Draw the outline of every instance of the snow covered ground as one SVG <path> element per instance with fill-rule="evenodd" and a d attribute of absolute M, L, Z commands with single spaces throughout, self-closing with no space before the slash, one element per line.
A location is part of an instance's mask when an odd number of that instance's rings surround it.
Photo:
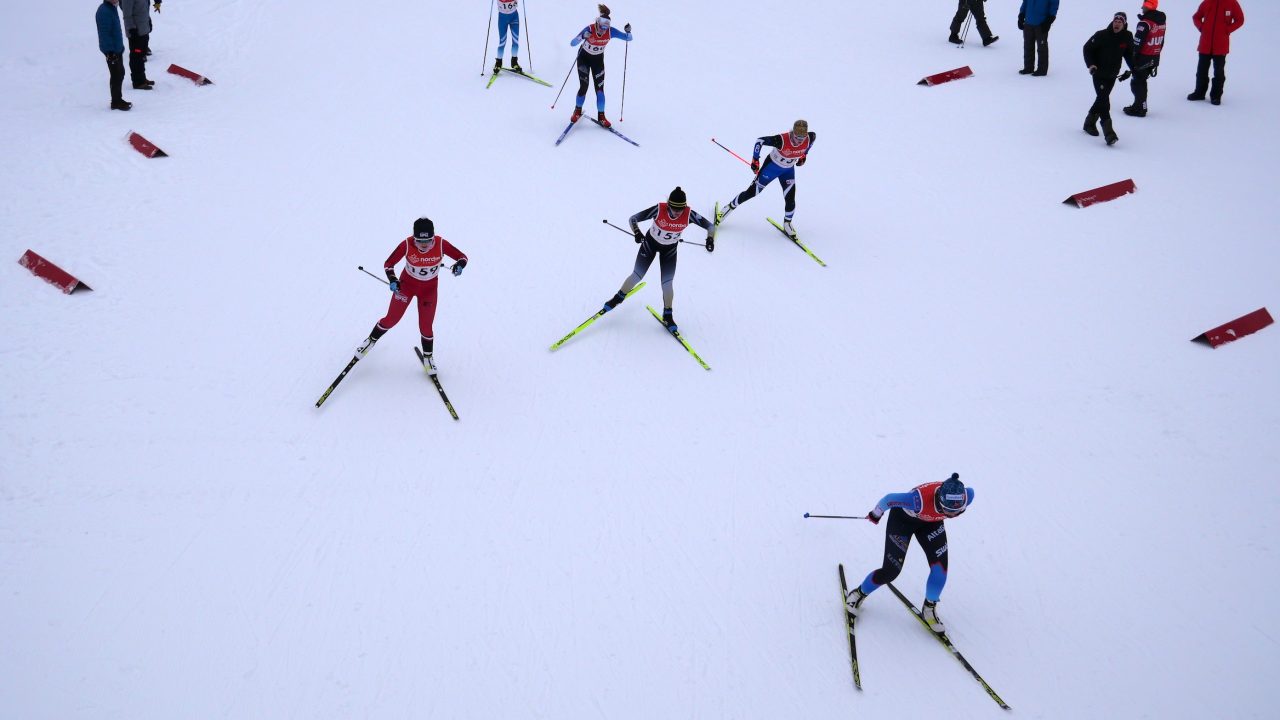
<path fill-rule="evenodd" d="M 1092 94 L 1078 48 L 1119 7 L 1094 0 L 1066 2 L 1052 32 L 1050 76 L 1022 77 L 1013 0 L 987 3 L 999 44 L 956 49 L 945 42 L 952 0 L 915 4 L 615 3 L 614 21 L 634 23 L 636 42 L 608 48 L 609 114 L 641 149 L 585 123 L 555 148 L 573 99 L 512 76 L 484 89 L 484 2 L 166 3 L 152 38 L 154 92 L 125 91 L 134 111 L 111 113 L 88 2 L 22 3 L 0 29 L 0 124 L 0 506 L 0 718 L 822 718 L 902 713 L 988 718 L 1001 712 L 886 591 L 868 600 L 858 636 L 865 691 L 852 690 L 835 571 L 841 561 L 855 580 L 879 563 L 884 530 L 861 522 L 802 520 L 803 512 L 863 515 L 882 495 L 957 472 L 978 492 L 972 512 L 948 525 L 953 570 L 940 608 L 959 647 L 1022 717 L 1273 717 L 1269 670 L 1280 657 L 1271 603 L 1276 598 L 1280 328 L 1213 350 L 1187 340 L 1261 305 L 1280 311 L 1277 180 L 1275 3 L 1253 1 L 1230 54 L 1225 104 L 1188 103 L 1195 63 L 1191 0 L 1167 0 L 1168 45 L 1145 120 L 1120 115 L 1130 91 L 1115 89 L 1117 147 L 1079 131 Z M 611 228 L 681 185 L 701 213 L 746 187 L 750 173 L 708 138 L 747 154 L 756 136 L 780 132 L 803 116 L 820 137 L 799 177 L 796 227 L 829 268 L 820 268 L 764 222 L 783 208 L 775 186 L 727 220 L 713 254 L 685 246 L 676 280 L 676 319 L 714 371 L 703 372 L 643 310 L 661 303 L 656 267 L 645 290 L 558 352 L 546 349 L 614 292 L 630 269 L 636 245 Z M 317 410 L 312 405 L 386 307 L 387 292 L 354 268 L 377 266 L 421 213 L 472 259 L 462 278 L 443 277 L 436 331 L 441 377 L 463 420 L 452 422 L 413 358 L 414 310 Z M 558 87 L 575 55 L 567 40 L 594 16 L 594 4 L 529 2 L 522 64 Z M 12 261 L 29 247 L 86 280 L 95 292 L 62 296 Z M 1132 176 L 1137 194 L 1083 211 L 1060 204 L 1069 194 Z M 899 586 L 918 601 L 928 565 L 913 547 Z M 968 64 L 976 77 L 933 88 L 914 85 L 924 75 Z M 148 161 L 123 142 L 132 128 L 172 155 Z M 213 78 L 204 89 L 162 71 L 172 61 Z"/>

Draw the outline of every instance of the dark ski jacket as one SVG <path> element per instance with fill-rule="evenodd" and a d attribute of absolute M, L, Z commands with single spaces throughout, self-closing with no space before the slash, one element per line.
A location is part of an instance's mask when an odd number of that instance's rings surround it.
<path fill-rule="evenodd" d="M 123 54 L 125 48 L 122 33 L 120 17 L 117 8 L 104 0 L 97 10 L 95 15 L 100 51 L 105 54 Z"/>
<path fill-rule="evenodd" d="M 1019 13 L 1024 19 L 1025 25 L 1038 26 L 1044 24 L 1049 17 L 1056 17 L 1058 10 L 1059 0 L 1022 0 Z"/>
<path fill-rule="evenodd" d="M 1098 70 L 1093 74 L 1098 78 L 1115 78 L 1120 72 L 1122 61 L 1132 69 L 1133 61 L 1134 37 L 1127 28 L 1114 33 L 1109 25 L 1096 33 L 1083 45 L 1083 55 L 1086 66 L 1095 66 Z"/>
<path fill-rule="evenodd" d="M 1144 10 L 1139 14 L 1134 39 L 1133 52 L 1135 61 L 1139 67 L 1158 66 L 1160 57 L 1160 52 L 1153 55 L 1144 55 L 1140 53 L 1150 33 L 1159 27 L 1166 26 L 1166 17 L 1163 12 L 1156 10 Z"/>

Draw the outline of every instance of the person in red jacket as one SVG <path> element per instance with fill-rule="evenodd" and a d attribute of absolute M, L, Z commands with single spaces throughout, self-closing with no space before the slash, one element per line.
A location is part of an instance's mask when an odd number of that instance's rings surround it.
<path fill-rule="evenodd" d="M 1230 48 L 1230 35 L 1243 26 L 1245 18 L 1238 0 L 1203 0 L 1192 18 L 1195 26 L 1201 33 L 1198 47 L 1199 59 L 1197 70 L 1195 90 L 1186 97 L 1191 101 L 1204 100 L 1208 90 L 1212 105 L 1220 105 L 1225 81 L 1225 60 Z M 1211 63 L 1214 70 L 1214 77 L 1210 86 L 1209 69 Z"/>
<path fill-rule="evenodd" d="M 438 274 L 443 255 L 455 259 L 451 274 L 459 277 L 467 263 L 467 256 L 434 232 L 434 224 L 429 218 L 421 217 L 414 222 L 413 235 L 400 242 L 385 261 L 384 268 L 393 296 L 386 316 L 377 322 L 369 335 L 354 352 L 362 359 L 381 336 L 397 324 L 406 311 L 412 298 L 417 298 L 421 339 L 425 366 L 428 373 L 436 375 L 436 367 L 433 357 L 433 322 L 437 306 Z M 398 278 L 394 271 L 395 266 L 402 258 L 406 263 Z"/>

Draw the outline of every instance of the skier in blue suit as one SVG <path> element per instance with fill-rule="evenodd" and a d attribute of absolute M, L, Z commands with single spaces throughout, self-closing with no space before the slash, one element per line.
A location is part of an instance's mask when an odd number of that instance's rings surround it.
<path fill-rule="evenodd" d="M 518 0 L 496 0 L 498 11 L 498 38 L 496 50 L 496 59 L 493 72 L 496 76 L 501 69 L 507 37 L 510 31 L 511 43 L 511 56 L 510 69 L 516 72 L 524 72 L 518 62 L 519 46 L 520 20 L 518 5 Z"/>

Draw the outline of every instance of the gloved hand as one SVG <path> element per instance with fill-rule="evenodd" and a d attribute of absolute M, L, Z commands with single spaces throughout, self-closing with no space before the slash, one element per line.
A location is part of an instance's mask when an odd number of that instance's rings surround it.
<path fill-rule="evenodd" d="M 162 0 L 155 0 L 153 5 L 155 12 L 160 13 L 161 9 Z"/>
<path fill-rule="evenodd" d="M 1052 15 L 1046 18 L 1044 25 L 1044 29 L 1046 34 L 1048 33 L 1051 26 L 1056 19 L 1056 16 Z"/>
<path fill-rule="evenodd" d="M 467 260 L 465 257 L 457 260 L 452 268 L 452 273 L 455 277 L 461 275 L 467 264 Z"/>
<path fill-rule="evenodd" d="M 391 291 L 394 294 L 398 292 L 400 285 L 398 280 L 392 279 L 394 280 L 390 280 L 388 284 Z"/>
<path fill-rule="evenodd" d="M 631 33 L 632 29 L 632 27 L 630 23 L 628 23 L 624 25 L 624 32 Z"/>
<path fill-rule="evenodd" d="M 122 57 L 120 53 L 103 53 L 109 62 L 118 62 L 122 60 Z"/>
<path fill-rule="evenodd" d="M 634 230 L 633 235 L 636 243 L 642 243 L 644 239 L 644 234 L 638 230 Z"/>
<path fill-rule="evenodd" d="M 126 30 L 126 34 L 129 39 L 135 39 L 138 34 L 136 28 Z"/>
<path fill-rule="evenodd" d="M 750 167 L 753 173 L 758 173 L 760 169 L 760 163 L 758 159 L 753 159 L 751 162 Z"/>
<path fill-rule="evenodd" d="M 807 158 L 807 155 L 801 157 L 797 163 L 797 166 L 802 166 L 804 165 Z"/>
<path fill-rule="evenodd" d="M 874 524 L 878 525 L 881 519 L 882 515 L 877 513 L 875 509 L 874 509 L 866 515 L 867 519 Z"/>
<path fill-rule="evenodd" d="M 1124 82 L 1128 80 L 1131 76 L 1133 72 L 1127 70 L 1118 77 L 1117 82 Z"/>
<path fill-rule="evenodd" d="M 705 246 L 706 249 L 709 253 L 714 251 L 714 235 L 710 234 L 706 237 Z"/>
<path fill-rule="evenodd" d="M 1017 29 L 1022 30 L 1025 26 L 1025 16 L 1023 13 L 1019 13 L 1017 17 Z"/>

